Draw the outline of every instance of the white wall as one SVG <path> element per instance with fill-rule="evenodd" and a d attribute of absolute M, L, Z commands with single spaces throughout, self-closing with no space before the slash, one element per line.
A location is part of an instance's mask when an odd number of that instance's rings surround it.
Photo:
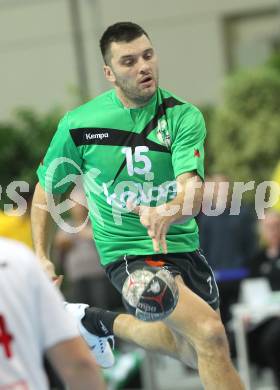
<path fill-rule="evenodd" d="M 73 64 L 73 57 L 71 41 L 69 20 L 64 0 L 32 2 L 28 0 L 17 5 L 3 6 L 0 2 L 0 42 L 1 64 L 0 80 L 2 97 L 0 108 L 1 118 L 10 115 L 13 108 L 24 105 L 33 106 L 41 110 L 45 110 L 58 103 L 66 103 L 70 100 L 67 89 L 76 82 Z"/>
<path fill-rule="evenodd" d="M 210 0 L 143 0 L 139 1 L 125 0 L 80 0 L 81 12 L 85 42 L 87 66 L 90 92 L 93 97 L 107 87 L 102 74 L 102 64 L 98 47 L 98 39 L 104 28 L 115 21 L 131 20 L 143 25 L 150 35 L 160 57 L 161 72 L 161 85 L 171 90 L 178 95 L 198 104 L 212 103 L 218 100 L 222 81 L 226 70 L 226 63 L 222 22 L 224 16 L 275 6 L 278 7 L 278 0 Z M 31 106 L 41 111 L 45 111 L 58 104 L 62 105 L 67 109 L 77 104 L 75 89 L 78 83 L 71 31 L 70 17 L 68 0 L 0 0 L 0 38 L 1 68 L 0 77 L 1 93 L 0 118 L 9 118 L 14 108 L 23 105 Z"/>

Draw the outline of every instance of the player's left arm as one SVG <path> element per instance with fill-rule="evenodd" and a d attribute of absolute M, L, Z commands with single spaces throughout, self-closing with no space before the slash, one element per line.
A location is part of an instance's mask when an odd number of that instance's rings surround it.
<path fill-rule="evenodd" d="M 140 215 L 140 221 L 147 229 L 149 235 L 153 242 L 154 251 L 159 251 L 161 246 L 164 252 L 167 253 L 166 235 L 170 225 L 173 223 L 179 223 L 183 219 L 184 222 L 196 216 L 200 210 L 203 196 L 204 162 L 204 143 L 206 132 L 204 120 L 200 111 L 195 106 L 185 105 L 177 124 L 177 128 L 172 141 L 171 153 L 172 159 L 172 163 L 177 185 L 177 195 L 173 200 L 156 207 L 140 206 L 133 208 Z"/>
<path fill-rule="evenodd" d="M 187 172 L 178 176 L 176 180 L 178 191 L 177 196 L 171 201 L 155 207 L 143 206 L 138 206 L 134 207 L 134 211 L 139 215 L 141 224 L 146 227 L 149 235 L 152 239 L 154 251 L 158 252 L 161 246 L 164 253 L 167 253 L 166 235 L 171 224 L 185 222 L 198 214 L 200 210 L 203 196 L 203 184 L 201 178 L 194 172 Z"/>
<path fill-rule="evenodd" d="M 177 195 L 173 200 L 161 205 L 156 207 L 157 213 L 168 218 L 169 224 L 176 223 L 186 222 L 187 220 L 197 216 L 200 211 L 203 197 L 203 191 L 204 185 L 202 180 L 200 176 L 194 171 L 192 172 L 186 172 L 178 176 L 176 180 L 177 186 Z"/>

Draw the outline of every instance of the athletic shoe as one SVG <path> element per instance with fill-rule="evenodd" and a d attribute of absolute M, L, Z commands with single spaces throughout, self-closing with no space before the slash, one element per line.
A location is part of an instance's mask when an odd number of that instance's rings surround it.
<path fill-rule="evenodd" d="M 74 318 L 78 321 L 77 325 L 80 333 L 88 345 L 92 352 L 98 364 L 103 368 L 109 368 L 114 365 L 115 359 L 112 350 L 114 344 L 114 340 L 113 336 L 105 337 L 100 337 L 93 334 L 88 331 L 83 325 L 81 321 L 85 314 L 85 309 L 90 306 L 86 304 L 81 304 L 69 303 L 65 302 L 65 308 L 68 312 L 72 314 Z"/>

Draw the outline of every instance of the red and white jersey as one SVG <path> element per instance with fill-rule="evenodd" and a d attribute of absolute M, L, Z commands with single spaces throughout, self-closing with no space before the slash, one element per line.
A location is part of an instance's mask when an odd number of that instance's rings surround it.
<path fill-rule="evenodd" d="M 77 327 L 69 313 L 64 310 L 62 296 L 41 269 L 38 261 L 32 251 L 22 244 L 11 240 L 0 238 L 0 390 L 44 390 L 49 388 L 43 366 L 43 355 L 46 350 L 60 342 L 78 336 Z"/>

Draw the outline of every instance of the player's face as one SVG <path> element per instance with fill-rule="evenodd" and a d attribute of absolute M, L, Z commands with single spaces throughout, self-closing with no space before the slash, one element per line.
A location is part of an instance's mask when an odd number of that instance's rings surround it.
<path fill-rule="evenodd" d="M 110 52 L 111 56 L 109 65 L 105 65 L 104 68 L 106 78 L 115 86 L 119 97 L 126 106 L 135 107 L 145 105 L 154 94 L 158 85 L 158 61 L 150 41 L 144 34 L 142 36 L 130 42 L 113 42 L 110 47 Z"/>

